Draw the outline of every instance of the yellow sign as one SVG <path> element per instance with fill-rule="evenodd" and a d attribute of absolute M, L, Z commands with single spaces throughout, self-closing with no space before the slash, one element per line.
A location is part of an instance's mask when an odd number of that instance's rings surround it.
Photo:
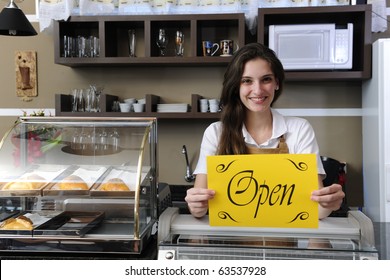
<path fill-rule="evenodd" d="M 216 191 L 215 197 L 209 201 L 209 218 L 211 226 L 281 227 L 290 228 L 318 228 L 318 204 L 310 200 L 310 195 L 313 190 L 318 189 L 318 177 L 316 157 L 314 154 L 263 154 L 261 155 L 235 155 L 211 156 L 207 157 L 208 188 Z"/>

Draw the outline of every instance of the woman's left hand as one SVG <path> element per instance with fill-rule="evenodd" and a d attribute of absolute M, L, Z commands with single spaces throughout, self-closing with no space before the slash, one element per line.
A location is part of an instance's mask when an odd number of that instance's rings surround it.
<path fill-rule="evenodd" d="M 345 196 L 345 194 L 342 189 L 342 186 L 338 184 L 332 184 L 332 185 L 325 187 L 321 188 L 318 190 L 313 191 L 311 195 L 311 200 L 318 202 L 322 207 L 334 211 L 339 209 L 343 200 Z"/>

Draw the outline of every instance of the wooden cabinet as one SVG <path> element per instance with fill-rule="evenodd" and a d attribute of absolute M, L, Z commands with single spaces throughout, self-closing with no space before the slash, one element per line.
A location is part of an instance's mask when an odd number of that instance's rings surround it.
<path fill-rule="evenodd" d="M 203 56 L 202 41 L 207 40 L 218 43 L 224 39 L 231 39 L 240 46 L 244 45 L 246 40 L 245 14 L 195 14 L 193 15 L 157 15 L 135 16 L 73 16 L 67 21 L 56 21 L 54 26 L 55 50 L 55 63 L 73 67 L 105 65 L 109 66 L 122 65 L 130 66 L 136 65 L 226 65 L 231 57 L 209 56 Z M 80 56 L 76 55 L 66 57 L 64 37 L 76 38 L 81 37 L 87 38 L 92 37 L 99 38 L 100 50 L 98 57 Z M 163 57 L 159 55 L 159 51 L 156 41 L 159 28 L 166 28 L 168 35 L 167 55 Z M 174 39 L 176 30 L 184 32 L 184 55 L 179 57 L 174 55 Z M 128 29 L 134 29 L 136 34 L 136 57 L 129 57 L 128 44 Z"/>
<path fill-rule="evenodd" d="M 288 8 L 262 8 L 258 10 L 258 42 L 268 45 L 268 31 L 270 25 L 281 24 L 303 24 L 334 23 L 337 25 L 345 25 L 348 23 L 353 23 L 353 64 L 352 69 L 347 70 L 321 71 L 286 71 L 286 80 L 291 81 L 326 81 L 349 80 L 361 80 L 371 78 L 371 54 L 372 50 L 371 37 L 371 5 L 352 5 L 350 6 L 332 6 Z"/>

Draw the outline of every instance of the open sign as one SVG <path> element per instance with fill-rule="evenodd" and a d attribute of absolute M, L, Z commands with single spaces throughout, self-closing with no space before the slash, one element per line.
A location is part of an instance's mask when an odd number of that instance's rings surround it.
<path fill-rule="evenodd" d="M 211 156 L 207 157 L 208 181 L 209 188 L 216 191 L 215 197 L 209 201 L 209 218 L 211 226 L 241 226 L 264 227 L 309 228 L 318 228 L 318 203 L 311 201 L 310 196 L 312 191 L 318 188 L 318 177 L 316 155 L 312 154 L 262 154 L 260 155 L 237 155 Z"/>

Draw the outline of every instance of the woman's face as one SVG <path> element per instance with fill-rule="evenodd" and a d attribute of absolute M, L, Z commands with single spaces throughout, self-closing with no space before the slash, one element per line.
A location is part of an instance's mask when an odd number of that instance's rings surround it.
<path fill-rule="evenodd" d="M 242 102 L 249 111 L 256 112 L 263 112 L 269 110 L 274 97 L 275 90 L 279 89 L 278 88 L 278 84 L 268 62 L 260 58 L 256 58 L 247 62 L 244 66 L 243 74 L 241 79 L 240 90 L 240 98 Z"/>

